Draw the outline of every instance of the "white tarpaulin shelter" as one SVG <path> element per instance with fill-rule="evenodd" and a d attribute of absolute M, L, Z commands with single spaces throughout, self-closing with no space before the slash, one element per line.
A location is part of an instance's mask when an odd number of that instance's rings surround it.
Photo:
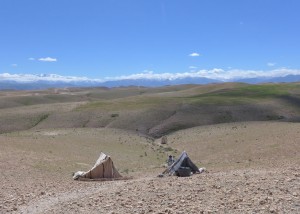
<path fill-rule="evenodd" d="M 111 157 L 101 152 L 101 153 L 98 159 L 93 167 L 89 171 L 85 172 L 79 171 L 74 174 L 73 179 L 77 180 L 78 179 L 82 178 L 91 179 L 113 178 L 118 178 L 122 177 L 115 167 L 111 158 Z"/>

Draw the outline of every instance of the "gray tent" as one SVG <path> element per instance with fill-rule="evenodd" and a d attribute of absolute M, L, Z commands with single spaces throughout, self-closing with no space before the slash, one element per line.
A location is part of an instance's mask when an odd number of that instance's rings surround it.
<path fill-rule="evenodd" d="M 198 168 L 191 160 L 188 156 L 186 152 L 184 151 L 176 161 L 163 172 L 163 174 L 176 175 L 179 169 L 183 167 L 189 167 L 192 173 L 200 173 L 199 169 Z"/>

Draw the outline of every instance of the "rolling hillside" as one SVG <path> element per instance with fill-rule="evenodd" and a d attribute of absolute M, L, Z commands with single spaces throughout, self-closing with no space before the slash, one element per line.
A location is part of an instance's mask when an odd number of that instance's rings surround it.
<path fill-rule="evenodd" d="M 299 213 L 299 151 L 300 92 L 300 84 L 277 84 L 251 85 L 240 83 L 205 85 L 185 85 L 156 88 L 127 87 L 110 89 L 106 88 L 88 88 L 54 89 L 38 91 L 1 91 L 0 96 L 0 165 L 3 180 L 0 184 L 0 213 L 152 213 L 157 211 L 163 213 L 208 213 Z M 91 169 L 101 151 L 111 155 L 118 170 L 122 175 L 133 179 L 119 181 L 93 182 L 80 182 L 72 180 L 72 172 Z M 169 154 L 178 157 L 184 149 L 197 166 L 206 168 L 208 172 L 187 177 L 167 176 L 163 178 L 156 177 L 165 170 L 164 165 Z M 161 135 L 166 135 L 168 140 L 167 145 L 161 145 Z"/>
<path fill-rule="evenodd" d="M 285 121 L 296 122 L 300 121 L 300 83 L 251 85 L 242 83 L 225 83 L 223 84 L 197 85 L 183 85 L 154 88 L 134 87 L 112 88 L 86 88 L 52 89 L 37 91 L 0 91 L 0 133 L 32 129 L 63 128 L 80 128 L 84 127 L 101 128 L 105 127 L 129 130 L 156 138 L 175 131 L 198 126 L 231 122 L 252 121 Z"/>

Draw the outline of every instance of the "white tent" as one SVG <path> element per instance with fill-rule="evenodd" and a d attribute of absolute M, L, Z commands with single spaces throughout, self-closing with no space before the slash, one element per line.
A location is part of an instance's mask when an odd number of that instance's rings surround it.
<path fill-rule="evenodd" d="M 79 171 L 74 174 L 73 179 L 77 180 L 77 179 L 81 178 L 92 179 L 111 178 L 118 178 L 122 177 L 115 167 L 111 158 L 107 155 L 101 152 L 101 153 L 98 159 L 93 167 L 89 171 L 85 172 Z"/>

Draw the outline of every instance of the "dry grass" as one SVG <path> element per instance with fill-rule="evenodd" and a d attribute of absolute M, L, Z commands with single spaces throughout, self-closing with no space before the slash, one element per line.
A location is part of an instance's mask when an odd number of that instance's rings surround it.
<path fill-rule="evenodd" d="M 2 150 L 1 158 L 17 156 L 26 157 L 26 161 L 21 165 L 28 164 L 28 167 L 32 167 L 40 171 L 40 173 L 48 173 L 66 177 L 70 177 L 71 173 L 80 170 L 87 170 L 91 168 L 101 152 L 102 151 L 112 156 L 116 166 L 121 172 L 128 174 L 135 172 L 144 171 L 145 169 L 158 168 L 165 157 L 164 153 L 157 153 L 158 148 L 156 145 L 152 145 L 152 141 L 146 138 L 138 136 L 136 133 L 132 133 L 116 129 L 111 129 L 105 128 L 103 129 L 52 129 L 32 131 L 17 132 L 1 135 L 0 141 Z M 19 166 L 11 166 L 14 168 Z"/>
<path fill-rule="evenodd" d="M 238 83 L 228 83 L 224 84 L 198 85 L 184 85 L 155 88 L 145 88 L 133 87 L 106 89 L 108 88 L 54 89 L 42 91 L 0 92 L 0 133 L 22 130 L 57 128 L 81 128 L 85 127 L 96 128 L 108 127 L 136 131 L 157 138 L 169 133 L 179 130 L 198 126 L 232 122 L 249 121 L 268 121 L 272 120 L 289 121 L 300 121 L 300 111 L 299 84 L 276 84 L 250 85 Z"/>
<path fill-rule="evenodd" d="M 197 127 L 173 133 L 169 137 L 169 141 L 171 146 L 181 151 L 186 150 L 194 160 L 202 166 L 217 170 L 245 168 L 273 168 L 300 164 L 300 123 L 270 122 L 243 122 L 241 123 L 232 123 L 215 125 L 209 126 Z"/>
<path fill-rule="evenodd" d="M 192 210 L 211 210 L 212 204 L 223 212 L 230 210 L 234 213 L 249 212 L 255 210 L 260 211 L 267 209 L 259 204 L 266 195 L 262 188 L 266 188 L 270 191 L 279 193 L 274 195 L 274 199 L 281 200 L 280 208 L 283 212 L 296 213 L 297 197 L 299 186 L 295 176 L 298 176 L 296 168 L 287 172 L 283 171 L 300 165 L 299 123 L 271 122 L 245 122 L 198 127 L 182 130 L 168 135 L 168 144 L 163 147 L 148 138 L 139 136 L 138 132 L 107 128 L 40 129 L 0 134 L 0 166 L 2 179 L 0 185 L 0 213 L 17 213 L 21 211 L 28 213 L 56 213 L 89 212 L 94 213 L 111 210 L 108 205 L 118 200 L 129 205 L 116 207 L 112 210 L 129 213 L 135 212 L 137 203 L 141 203 L 149 210 L 157 211 L 161 208 L 152 205 L 157 198 L 168 201 L 167 195 L 172 195 L 172 201 L 180 203 L 189 196 L 191 191 L 202 191 L 197 195 L 193 194 L 192 201 L 184 207 L 173 207 L 183 211 Z M 115 165 L 123 176 L 134 177 L 129 181 L 107 181 L 114 183 L 84 182 L 72 181 L 71 173 L 80 170 L 86 171 L 91 168 L 97 159 L 101 151 L 111 155 Z M 198 167 L 206 167 L 210 173 L 204 176 L 200 175 L 188 180 L 175 179 L 155 180 L 156 175 L 165 169 L 161 166 L 169 154 L 178 156 L 182 150 L 186 150 Z M 242 202 L 251 202 L 255 196 L 255 203 L 251 206 L 246 207 Z M 229 200 L 239 200 L 247 192 L 246 200 L 241 202 L 232 202 Z M 275 202 L 269 201 L 265 204 L 275 206 Z M 252 184 L 248 190 L 244 183 Z M 278 188 L 277 180 L 283 181 Z M 237 203 L 241 210 L 235 210 Z M 293 198 L 289 199 L 290 194 L 294 194 Z M 230 195 L 231 199 L 223 198 Z M 198 199 L 202 201 L 199 207 Z M 163 209 L 168 205 L 162 204 Z M 239 191 L 228 192 L 235 189 Z"/>
<path fill-rule="evenodd" d="M 92 164 L 101 150 L 106 150 L 114 156 L 120 156 L 121 162 L 120 167 L 127 172 L 131 170 L 138 171 L 147 165 L 147 162 L 155 163 L 153 167 L 157 167 L 162 160 L 164 152 L 152 147 L 148 140 L 138 136 L 140 134 L 158 138 L 164 135 L 174 133 L 174 137 L 172 147 L 182 150 L 188 138 L 190 145 L 198 147 L 197 151 L 203 151 L 202 157 L 225 149 L 227 157 L 218 154 L 219 159 L 211 159 L 207 156 L 205 164 L 223 167 L 235 163 L 235 167 L 253 164 L 253 159 L 263 158 L 265 153 L 244 159 L 236 156 L 234 148 L 238 148 L 239 153 L 255 150 L 260 141 L 255 139 L 267 139 L 271 142 L 274 136 L 257 136 L 261 129 L 256 129 L 250 125 L 242 129 L 231 128 L 233 122 L 250 121 L 300 121 L 299 94 L 299 84 L 277 84 L 251 85 L 236 83 L 227 83 L 225 84 L 168 86 L 159 88 L 141 88 L 133 87 L 109 89 L 105 88 L 52 89 L 43 91 L 6 91 L 0 92 L 0 133 L 12 133 L 1 136 L 15 143 L 3 145 L 10 146 L 16 150 L 29 151 L 39 157 L 56 154 L 63 159 L 69 160 L 69 164 L 40 162 L 40 169 L 45 165 L 54 168 L 59 165 L 68 166 L 64 171 L 75 171 L 78 166 L 72 166 L 82 150 L 85 158 L 87 154 L 94 154 L 88 159 L 77 161 L 81 163 Z M 225 134 L 217 138 L 222 132 L 213 126 L 211 126 L 214 133 L 210 133 L 208 125 L 219 124 L 225 123 L 222 129 L 227 130 Z M 276 123 L 276 127 L 269 127 L 275 133 L 286 129 L 277 127 L 290 127 L 290 123 Z M 134 160 L 139 160 L 139 165 L 121 166 L 125 162 L 135 162 L 127 158 L 122 153 L 129 157 L 135 153 Z M 52 136 L 43 135 L 48 130 L 55 130 L 66 133 Z M 252 132 L 255 140 L 246 141 L 242 138 Z M 270 149 L 282 148 L 275 144 L 270 147 L 264 147 L 266 151 Z M 186 135 L 187 132 L 192 137 L 183 139 L 180 135 Z M 205 138 L 197 132 L 210 134 Z M 197 158 L 198 163 L 202 162 L 202 158 Z M 204 139 L 196 143 L 194 139 Z M 132 147 L 128 142 L 135 143 Z M 245 157 L 252 153 L 245 153 Z M 199 130 L 194 133 L 190 130 Z M 271 130 L 265 133 L 273 133 Z M 217 144 L 225 141 L 225 144 Z M 70 150 L 73 154 L 67 154 Z M 29 130 L 22 132 L 15 131 Z M 245 138 L 249 140 L 251 136 Z M 211 142 L 215 137 L 215 142 Z M 195 158 L 197 154 L 192 154 Z"/>
<path fill-rule="evenodd" d="M 176 132 L 168 136 L 168 145 L 164 147 L 159 146 L 159 143 L 154 143 L 151 139 L 139 136 L 137 132 L 132 132 L 116 129 L 107 128 L 97 129 L 91 128 L 69 129 L 47 129 L 17 132 L 0 135 L 1 152 L 1 162 L 3 167 L 8 168 L 14 171 L 18 168 L 26 167 L 31 170 L 36 170 L 42 173 L 69 178 L 71 173 L 78 170 L 88 170 L 94 163 L 101 151 L 110 154 L 121 173 L 131 174 L 148 172 L 152 170 L 156 171 L 165 161 L 168 154 L 178 156 L 180 151 L 186 150 L 193 160 L 200 166 L 206 167 L 211 170 L 230 169 L 253 167 L 274 167 L 300 163 L 300 147 L 299 143 L 300 135 L 300 125 L 296 123 L 270 122 L 248 122 L 214 125 L 191 128 Z"/>

